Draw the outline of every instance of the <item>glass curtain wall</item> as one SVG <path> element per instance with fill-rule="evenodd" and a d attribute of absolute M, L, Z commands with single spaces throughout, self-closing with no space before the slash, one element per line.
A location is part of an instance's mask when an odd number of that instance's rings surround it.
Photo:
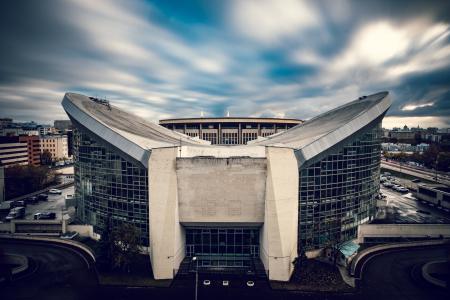
<path fill-rule="evenodd" d="M 357 136 L 338 151 L 327 156 L 319 161 L 300 169 L 299 184 L 299 252 L 322 248 L 328 246 L 334 246 L 342 242 L 350 240 L 356 237 L 358 225 L 370 221 L 376 214 L 376 201 L 375 197 L 379 192 L 379 184 L 381 137 L 381 122 Z"/>
<path fill-rule="evenodd" d="M 186 256 L 191 257 L 195 256 L 199 258 L 199 266 L 208 267 L 246 267 L 251 266 L 251 259 L 259 257 L 259 228 L 186 228 Z"/>
<path fill-rule="evenodd" d="M 73 138 L 75 178 L 75 195 L 78 201 L 77 216 L 84 223 L 93 224 L 95 232 L 99 234 L 109 225 L 113 229 L 124 223 L 131 223 L 140 231 L 141 246 L 149 246 L 148 193 L 148 176 L 147 169 L 137 163 L 128 160 L 114 151 L 97 142 L 95 138 L 79 129 L 75 129 Z"/>

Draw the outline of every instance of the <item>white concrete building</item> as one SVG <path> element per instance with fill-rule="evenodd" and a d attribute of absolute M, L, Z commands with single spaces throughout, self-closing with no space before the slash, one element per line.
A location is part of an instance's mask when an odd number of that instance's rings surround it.
<path fill-rule="evenodd" d="M 375 218 L 376 196 L 379 192 L 379 172 L 381 144 L 381 122 L 391 103 L 387 92 L 362 97 L 280 133 L 259 131 L 260 138 L 239 146 L 239 132 L 221 130 L 221 145 L 210 145 L 214 132 L 204 131 L 173 131 L 123 111 L 103 100 L 71 93 L 65 95 L 62 104 L 74 127 L 75 190 L 78 218 L 88 224 L 92 224 L 96 233 L 101 234 L 108 224 L 114 227 L 124 223 L 131 223 L 139 230 L 142 244 L 148 251 L 155 279 L 170 279 L 196 256 L 200 269 L 213 269 L 217 271 L 228 269 L 250 270 L 261 266 L 271 280 L 288 281 L 292 273 L 294 260 L 301 251 L 314 252 L 332 243 L 345 241 L 355 238 L 358 226 Z"/>
<path fill-rule="evenodd" d="M 66 135 L 47 135 L 43 136 L 40 136 L 40 141 L 41 153 L 45 151 L 49 151 L 51 154 L 54 161 L 56 160 L 65 159 L 69 158 L 68 151 L 68 140 Z"/>

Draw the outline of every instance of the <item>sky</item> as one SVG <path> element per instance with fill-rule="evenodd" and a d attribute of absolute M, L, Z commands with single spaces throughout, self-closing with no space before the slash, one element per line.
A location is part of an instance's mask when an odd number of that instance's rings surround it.
<path fill-rule="evenodd" d="M 285 0 L 123 1 L 82 0 L 70 1 L 0 1 L 0 117 L 11 117 L 16 120 L 49 123 L 56 119 L 68 119 L 60 104 L 65 92 L 76 92 L 108 99 L 112 104 L 152 121 L 175 117 L 204 117 L 232 116 L 310 118 L 361 96 L 388 90 L 394 102 L 382 124 L 388 129 L 395 126 L 450 127 L 450 1 L 363 1 L 327 0 L 307 1 Z"/>

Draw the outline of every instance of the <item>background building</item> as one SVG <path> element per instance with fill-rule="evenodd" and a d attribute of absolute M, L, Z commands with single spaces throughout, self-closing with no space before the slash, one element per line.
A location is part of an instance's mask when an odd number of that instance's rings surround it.
<path fill-rule="evenodd" d="M 58 132 L 63 134 L 68 130 L 72 129 L 72 125 L 70 120 L 55 120 L 54 123 L 54 127 Z"/>
<path fill-rule="evenodd" d="M 194 118 L 170 119 L 160 120 L 159 124 L 167 128 L 187 135 L 191 137 L 197 137 L 204 140 L 209 141 L 213 144 L 231 145 L 238 144 L 247 144 L 248 141 L 255 140 L 259 137 L 265 137 L 277 133 L 283 132 L 303 122 L 301 120 L 293 119 L 265 118 L 241 118 L 227 117 L 225 118 Z"/>
<path fill-rule="evenodd" d="M 41 152 L 48 151 L 51 153 L 52 157 L 53 160 L 57 160 L 69 158 L 68 149 L 68 143 L 67 136 L 65 135 L 46 135 L 40 137 L 40 142 Z"/>
<path fill-rule="evenodd" d="M 29 160 L 28 155 L 28 145 L 26 141 L 19 141 L 19 137 L 0 137 L 0 166 L 9 167 L 15 165 L 28 165 Z"/>
<path fill-rule="evenodd" d="M 49 125 L 39 125 L 37 128 L 38 132 L 39 130 L 39 135 L 43 136 L 51 134 L 53 134 L 57 133 L 55 128 Z"/>
<path fill-rule="evenodd" d="M 31 165 L 36 166 L 40 165 L 40 152 L 41 154 L 40 140 L 39 136 L 35 135 L 23 135 L 18 137 L 19 142 L 25 142 L 27 143 L 28 155 L 28 164 Z"/>
<path fill-rule="evenodd" d="M 233 127 L 233 135 L 223 128 L 215 133 L 224 139 L 215 138 L 217 145 L 170 130 L 118 109 L 106 101 L 71 93 L 66 94 L 62 103 L 74 126 L 75 193 L 77 200 L 77 215 L 81 221 L 93 225 L 95 232 L 101 234 L 110 223 L 113 228 L 124 223 L 135 224 L 140 231 L 141 245 L 148 249 L 155 279 L 173 278 L 183 261 L 190 261 L 193 256 L 197 257 L 200 268 L 231 268 L 250 269 L 257 264 L 261 264 L 271 280 L 288 281 L 292 273 L 294 262 L 300 252 L 312 255 L 325 247 L 347 241 L 356 237 L 358 225 L 368 222 L 375 217 L 376 200 L 379 190 L 381 140 L 381 122 L 391 103 L 387 91 L 376 94 L 362 97 L 291 128 L 282 132 L 250 141 L 243 145 L 244 137 Z M 198 127 L 198 134 L 211 140 L 212 133 L 205 137 Z M 260 119 L 257 124 L 267 122 Z"/>

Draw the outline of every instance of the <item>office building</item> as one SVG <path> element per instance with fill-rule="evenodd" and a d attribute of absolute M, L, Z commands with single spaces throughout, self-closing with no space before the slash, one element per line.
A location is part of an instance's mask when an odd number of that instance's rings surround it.
<path fill-rule="evenodd" d="M 41 153 L 45 151 L 49 151 L 52 156 L 52 160 L 58 160 L 65 159 L 69 158 L 68 149 L 68 140 L 66 135 L 46 135 L 44 136 L 40 136 L 40 141 Z"/>
<path fill-rule="evenodd" d="M 0 139 L 0 167 L 9 167 L 17 165 L 28 165 L 29 160 L 28 155 L 28 146 L 26 141 L 19 141 L 19 137 L 5 137 L 1 136 Z"/>
<path fill-rule="evenodd" d="M 27 144 L 28 156 L 28 165 L 31 165 L 36 166 L 40 165 L 40 155 L 41 153 L 40 140 L 39 136 L 35 135 L 23 135 L 18 137 L 18 141 L 21 142 L 26 142 Z"/>

